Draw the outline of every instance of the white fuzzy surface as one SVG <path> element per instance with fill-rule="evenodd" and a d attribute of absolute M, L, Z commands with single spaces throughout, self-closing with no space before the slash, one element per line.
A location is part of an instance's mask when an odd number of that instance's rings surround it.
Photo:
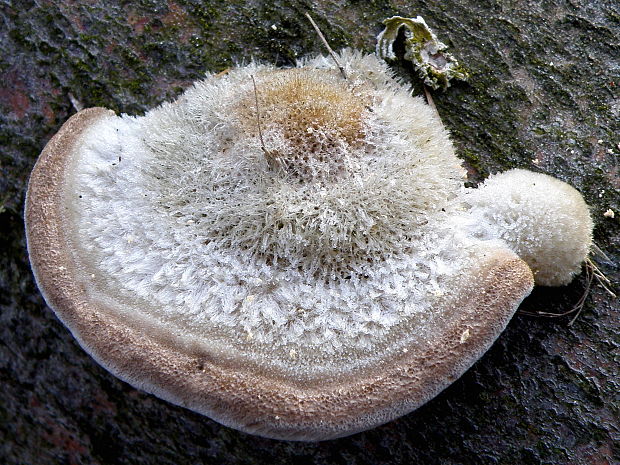
<path fill-rule="evenodd" d="M 476 233 L 480 238 L 491 237 L 499 237 L 530 266 L 534 274 L 535 282 L 540 285 L 557 286 L 568 284 L 581 269 L 581 265 L 589 254 L 592 240 L 592 222 L 588 208 L 580 193 L 568 184 L 547 175 L 520 169 L 514 169 L 489 177 L 478 189 L 469 189 L 464 198 L 476 220 Z"/>
<path fill-rule="evenodd" d="M 219 340 L 243 353 L 268 353 L 283 364 L 333 358 L 352 351 L 370 356 L 395 338 L 393 329 L 403 325 L 423 339 L 431 320 L 438 318 L 446 295 L 455 294 L 467 269 L 475 265 L 481 242 L 465 235 L 467 219 L 457 198 L 463 174 L 445 130 L 428 106 L 391 78 L 385 66 L 374 57 L 345 51 L 340 57 L 348 71 L 353 97 L 359 88 L 364 102 L 362 143 L 349 146 L 344 140 L 337 141 L 334 159 L 311 155 L 312 168 L 301 179 L 269 166 L 253 125 L 242 119 L 253 112 L 238 109 L 253 93 L 250 75 L 255 75 L 259 91 L 275 68 L 253 65 L 198 82 L 174 103 L 163 105 L 140 118 L 125 116 L 105 120 L 87 132 L 82 150 L 77 156 L 69 201 L 77 223 L 76 238 L 97 286 L 126 304 L 127 312 L 144 313 L 197 339 Z M 265 121 L 264 146 L 297 157 L 277 128 Z M 339 74 L 325 57 L 302 63 L 328 84 Z"/>

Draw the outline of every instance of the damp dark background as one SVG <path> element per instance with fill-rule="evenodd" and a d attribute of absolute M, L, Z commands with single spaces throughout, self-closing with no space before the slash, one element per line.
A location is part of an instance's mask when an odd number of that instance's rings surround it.
<path fill-rule="evenodd" d="M 474 184 L 496 172 L 517 166 L 551 174 L 577 187 L 589 203 L 595 223 L 595 240 L 608 257 L 594 260 L 619 291 L 620 223 L 620 4 L 615 0 L 544 0 L 345 1 L 93 0 L 0 0 L 0 463 L 8 464 L 443 464 L 620 464 L 620 323 L 618 303 L 599 286 L 594 286 L 578 319 L 569 327 L 569 318 L 550 319 L 517 314 L 492 348 L 461 378 L 419 410 L 375 429 L 339 440 L 316 443 L 296 443 L 270 440 L 243 434 L 137 390 L 113 377 L 89 358 L 42 300 L 29 269 L 23 229 L 24 197 L 29 173 L 44 145 L 74 111 L 69 94 L 88 106 L 101 106 L 135 115 L 175 97 L 207 70 L 214 72 L 254 59 L 290 66 L 299 57 L 324 51 L 303 13 L 310 10 L 335 49 L 349 46 L 372 52 L 383 19 L 393 15 L 422 16 L 471 73 L 471 80 L 434 94 L 438 108 Z M 569 310 L 585 290 L 584 275 L 564 289 L 537 289 L 522 308 L 558 313 Z M 395 71 L 420 89 L 411 67 L 396 62 Z M 602 215 L 609 207 L 617 213 L 614 219 Z"/>

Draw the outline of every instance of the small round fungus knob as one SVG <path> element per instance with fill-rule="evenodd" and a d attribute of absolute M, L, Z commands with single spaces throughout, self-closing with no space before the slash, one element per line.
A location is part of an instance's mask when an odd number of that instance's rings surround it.
<path fill-rule="evenodd" d="M 581 269 L 581 265 L 588 256 L 592 240 L 592 232 L 593 226 L 588 207 L 580 193 L 568 184 L 547 175 L 520 169 L 514 169 L 509 171 L 489 177 L 479 188 L 470 190 L 466 196 L 467 203 L 471 206 L 471 211 L 484 226 L 490 230 L 491 234 L 504 240 L 515 253 L 530 266 L 534 274 L 536 285 L 557 286 L 568 284 Z"/>

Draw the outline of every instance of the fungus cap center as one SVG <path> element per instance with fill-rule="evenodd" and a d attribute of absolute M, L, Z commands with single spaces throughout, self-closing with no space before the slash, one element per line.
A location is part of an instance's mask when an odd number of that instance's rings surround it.
<path fill-rule="evenodd" d="M 265 152 L 269 166 L 303 182 L 326 178 L 342 172 L 345 154 L 363 145 L 365 133 L 365 116 L 368 111 L 370 99 L 364 89 L 355 89 L 339 75 L 330 70 L 318 70 L 294 69 L 273 71 L 257 76 L 257 109 L 254 91 L 240 99 L 240 110 L 246 131 L 258 132 L 256 112 L 258 112 L 262 129 L 265 134 Z"/>

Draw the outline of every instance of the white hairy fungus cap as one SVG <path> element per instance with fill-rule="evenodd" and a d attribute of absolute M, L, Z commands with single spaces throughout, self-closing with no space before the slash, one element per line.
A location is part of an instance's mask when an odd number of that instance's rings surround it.
<path fill-rule="evenodd" d="M 244 431 L 275 438 L 314 440 L 343 436 L 379 425 L 406 413 L 430 399 L 469 368 L 495 340 L 533 284 L 530 268 L 500 241 L 474 238 L 469 232 L 470 218 L 460 199 L 462 172 L 445 129 L 429 107 L 396 80 L 377 58 L 346 51 L 339 54 L 348 80 L 323 56 L 286 71 L 254 64 L 197 83 L 175 102 L 158 107 L 142 117 L 119 116 L 102 108 L 85 109 L 70 119 L 44 149 L 31 175 L 26 204 L 26 226 L 29 252 L 34 274 L 46 300 L 83 346 L 99 363 L 132 385 Z"/>
<path fill-rule="evenodd" d="M 567 284 L 580 272 L 582 264 L 590 252 L 593 225 L 588 207 L 580 193 L 568 184 L 547 175 L 520 169 L 514 169 L 489 177 L 479 188 L 470 190 L 466 196 L 466 202 L 471 205 L 472 212 L 478 219 L 478 225 L 488 234 L 500 238 L 522 259 L 529 265 L 533 272 L 536 284 L 548 286 L 559 286 Z"/>

